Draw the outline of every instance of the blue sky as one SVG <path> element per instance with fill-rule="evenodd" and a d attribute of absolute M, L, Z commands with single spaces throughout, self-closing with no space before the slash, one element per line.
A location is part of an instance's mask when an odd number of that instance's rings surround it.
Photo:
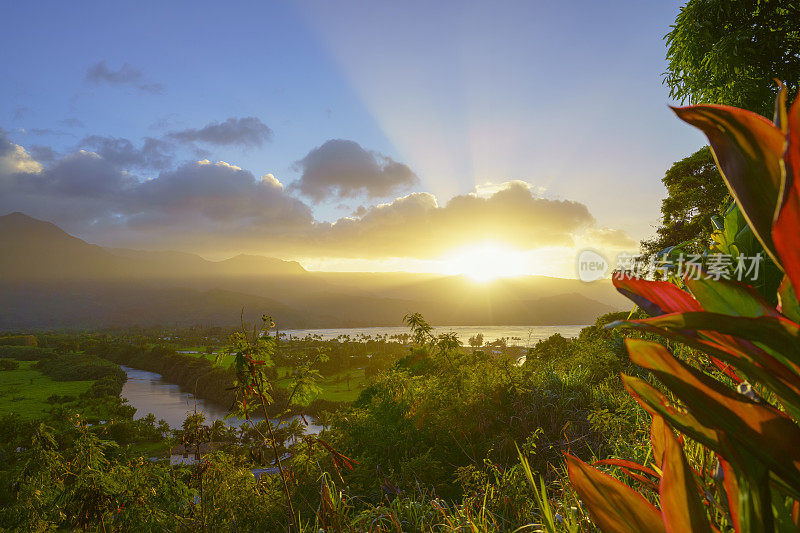
<path fill-rule="evenodd" d="M 634 241 L 650 235 L 664 191 L 659 180 L 670 164 L 701 147 L 704 139 L 672 116 L 661 74 L 665 69 L 664 37 L 681 4 L 669 1 L 589 2 L 280 2 L 250 3 L 148 2 L 128 3 L 5 3 L 0 46 L 6 53 L 0 65 L 0 124 L 8 141 L 35 157 L 44 145 L 58 152 L 53 162 L 40 161 L 44 169 L 75 150 L 92 148 L 85 141 L 90 135 L 130 140 L 133 145 L 236 118 L 255 117 L 272 132 L 257 143 L 177 143 L 169 167 L 129 170 L 140 182 L 199 159 L 227 162 L 259 177 L 270 172 L 285 187 L 288 200 L 310 213 L 317 232 L 323 224 L 411 193 L 431 193 L 441 208 L 452 198 L 475 192 L 487 196 L 512 180 L 528 183 L 531 194 L 551 201 L 574 201 L 587 207 L 595 229 L 623 232 Z M 346 193 L 313 198 L 293 186 L 310 167 L 297 164 L 314 149 L 336 139 L 353 141 L 382 166 L 395 162 L 405 179 L 396 187 L 348 189 Z M 214 256 L 200 237 L 181 242 L 177 225 L 174 239 L 153 239 L 121 222 L 114 232 L 70 214 L 31 200 L 29 191 L 20 205 L 40 218 L 53 211 L 54 222 L 98 243 L 188 249 Z M 353 244 L 334 252 L 333 237 L 318 235 L 319 249 L 274 244 L 275 255 L 320 258 L 366 259 Z M 344 192 L 321 162 L 317 176 L 326 181 L 316 190 Z M 118 221 L 140 215 L 131 206 L 109 208 Z M 92 81 L 86 73 L 100 63 L 112 76 Z M 269 253 L 244 240 L 239 248 L 256 253 Z M 540 241 L 513 245 L 530 251 L 544 245 Z M 397 256 L 403 258 L 432 256 L 428 251 Z M 116 72 L 128 81 L 112 81 Z M 388 171 L 375 179 L 393 179 Z M 2 210 L 16 210 L 6 202 Z"/>

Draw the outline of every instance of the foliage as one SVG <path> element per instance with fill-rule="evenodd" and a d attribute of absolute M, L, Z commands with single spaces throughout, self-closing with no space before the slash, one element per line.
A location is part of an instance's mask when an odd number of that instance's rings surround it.
<path fill-rule="evenodd" d="M 19 362 L 8 359 L 0 359 L 0 371 L 11 371 L 19 369 Z"/>
<path fill-rule="evenodd" d="M 710 221 L 729 200 L 728 191 L 708 147 L 704 147 L 693 154 L 673 164 L 661 179 L 667 190 L 667 197 L 662 201 L 661 212 L 661 225 L 657 230 L 657 236 L 650 240 L 642 242 L 642 249 L 649 254 L 655 254 L 667 248 L 682 245 L 687 252 L 698 253 L 708 247 L 714 228 Z"/>
<path fill-rule="evenodd" d="M 37 361 L 51 358 L 55 356 L 55 352 L 51 350 L 33 346 L 0 345 L 0 358 L 7 358 L 16 359 L 22 361 Z"/>
<path fill-rule="evenodd" d="M 8 336 L 4 336 L 0 337 L 0 346 L 5 345 L 27 346 L 31 346 L 35 347 L 38 346 L 38 342 L 37 338 L 33 335 L 12 335 Z"/>
<path fill-rule="evenodd" d="M 800 18 L 800 6 L 793 0 L 750 0 L 731 2 L 727 0 L 689 0 L 679 13 L 672 29 L 666 36 L 668 67 L 663 81 L 670 88 L 670 96 L 683 102 L 698 103 L 712 102 L 747 108 L 765 116 L 771 115 L 774 95 L 774 79 L 785 80 L 791 84 L 788 89 L 791 96 L 796 95 L 800 76 L 800 28 L 797 23 Z"/>
<path fill-rule="evenodd" d="M 638 376 L 622 376 L 627 391 L 654 417 L 651 434 L 653 467 L 624 461 L 613 461 L 649 491 L 646 499 L 626 485 L 572 457 L 567 457 L 571 480 L 600 528 L 607 531 L 710 531 L 731 526 L 737 531 L 775 531 L 797 522 L 800 497 L 800 342 L 800 308 L 793 288 L 800 285 L 800 247 L 797 230 L 800 225 L 800 98 L 787 114 L 783 109 L 785 92 L 780 93 L 775 125 L 753 113 L 723 106 L 700 105 L 675 110 L 679 117 L 706 132 L 727 184 L 757 239 L 786 275 L 779 289 L 780 306 L 776 309 L 749 287 L 737 282 L 705 278 L 684 280 L 688 292 L 666 282 L 614 276 L 615 285 L 650 314 L 651 318 L 622 322 L 623 326 L 658 334 L 706 352 L 721 371 L 711 374 L 674 355 L 661 343 L 639 339 L 626 339 L 630 360 L 653 374 L 666 388 L 661 390 Z M 719 463 L 714 469 L 692 467 L 687 456 L 701 456 L 704 465 Z M 649 501 L 657 493 L 660 508 Z M 688 437 L 679 441 L 673 429 Z"/>

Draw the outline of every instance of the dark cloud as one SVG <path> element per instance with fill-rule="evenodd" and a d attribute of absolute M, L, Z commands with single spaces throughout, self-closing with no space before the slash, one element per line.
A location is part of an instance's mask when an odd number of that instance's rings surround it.
<path fill-rule="evenodd" d="M 57 130 L 50 128 L 32 128 L 24 130 L 26 131 L 24 132 L 39 136 L 71 136 L 72 134 L 63 131 Z"/>
<path fill-rule="evenodd" d="M 256 117 L 233 118 L 220 122 L 213 122 L 200 129 L 187 129 L 168 133 L 167 137 L 183 142 L 200 142 L 223 146 L 237 145 L 244 147 L 259 147 L 272 139 L 273 133 L 271 129 Z"/>
<path fill-rule="evenodd" d="M 364 194 L 372 198 L 384 197 L 418 183 L 419 179 L 409 167 L 377 152 L 366 150 L 352 140 L 333 139 L 312 150 L 302 159 L 296 163 L 296 168 L 302 171 L 302 177 L 291 186 L 316 202 L 334 197 L 341 198 L 351 198 Z"/>
<path fill-rule="evenodd" d="M 86 71 L 85 80 L 90 83 L 97 85 L 102 84 L 123 85 L 132 86 L 142 91 L 157 94 L 163 93 L 165 88 L 163 84 L 150 82 L 146 81 L 142 71 L 126 62 L 119 69 L 115 70 L 109 68 L 105 61 L 100 61 L 90 66 Z"/>
<path fill-rule="evenodd" d="M 6 156 L 8 154 L 14 149 L 15 144 L 11 142 L 5 130 L 0 126 L 0 157 Z"/>
<path fill-rule="evenodd" d="M 173 160 L 174 146 L 170 142 L 159 139 L 146 137 L 141 147 L 137 148 L 129 139 L 93 135 L 85 138 L 79 143 L 81 148 L 89 149 L 101 155 L 104 159 L 121 168 L 128 167 L 136 167 L 142 169 L 164 169 L 170 166 Z"/>
<path fill-rule="evenodd" d="M 48 146 L 44 145 L 30 145 L 27 150 L 31 157 L 35 160 L 42 163 L 52 163 L 59 157 L 58 153 Z"/>
<path fill-rule="evenodd" d="M 224 162 L 212 162 L 205 160 L 186 164 L 173 171 L 163 172 L 155 179 L 149 180 L 141 184 L 137 201 L 143 214 L 156 214 L 158 218 L 168 213 L 179 224 L 185 222 L 187 214 L 193 221 L 200 217 L 211 223 L 235 223 L 240 230 L 247 231 L 260 227 L 273 231 L 280 229 L 292 231 L 311 224 L 313 220 L 310 209 L 304 204 L 286 194 L 281 184 L 270 175 L 258 179 L 250 172 Z M 143 223 L 147 217 L 139 216 L 136 223 Z"/>
<path fill-rule="evenodd" d="M 260 177 L 227 162 L 195 161 L 148 176 L 139 176 L 128 170 L 140 162 L 147 145 L 137 148 L 124 139 L 98 137 L 86 139 L 97 151 L 77 151 L 62 157 L 38 147 L 28 151 L 12 142 L 0 129 L 0 212 L 22 211 L 31 216 L 52 221 L 83 238 L 123 246 L 146 248 L 171 248 L 223 254 L 245 252 L 302 257 L 340 257 L 378 259 L 393 257 L 433 258 L 475 241 L 499 241 L 526 250 L 549 246 L 574 246 L 583 236 L 607 244 L 628 244 L 632 241 L 622 232 L 597 226 L 586 205 L 577 202 L 547 199 L 537 195 L 529 184 L 517 181 L 501 184 L 487 197 L 472 193 L 456 196 L 441 206 L 430 193 L 413 193 L 383 204 L 355 209 L 351 216 L 329 223 L 315 220 L 310 206 L 287 193 L 283 186 L 271 173 Z M 41 162 L 32 158 L 30 154 L 42 154 Z"/>
<path fill-rule="evenodd" d="M 78 119 L 73 117 L 74 118 L 67 118 L 59 121 L 59 125 L 64 127 L 75 128 L 81 128 L 86 127 L 84 123 Z"/>

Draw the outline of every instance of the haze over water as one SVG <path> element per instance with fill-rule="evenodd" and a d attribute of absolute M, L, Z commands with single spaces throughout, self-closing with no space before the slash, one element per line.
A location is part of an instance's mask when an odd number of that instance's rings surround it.
<path fill-rule="evenodd" d="M 440 326 L 433 329 L 435 335 L 443 333 L 456 333 L 461 341 L 467 346 L 469 338 L 478 334 L 483 334 L 484 344 L 490 343 L 502 338 L 508 339 L 508 344 L 528 347 L 559 332 L 564 337 L 576 337 L 585 325 L 558 325 L 556 326 Z M 342 335 L 350 336 L 354 341 L 363 335 L 375 338 L 386 334 L 390 338 L 394 335 L 409 334 L 409 329 L 405 325 L 395 327 L 338 328 L 322 329 L 296 329 L 280 330 L 281 336 L 300 338 L 318 335 L 324 340 L 334 339 Z"/>

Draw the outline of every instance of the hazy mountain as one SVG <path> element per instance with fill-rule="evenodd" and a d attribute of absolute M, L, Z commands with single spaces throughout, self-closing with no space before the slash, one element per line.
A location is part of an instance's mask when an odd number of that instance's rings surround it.
<path fill-rule="evenodd" d="M 282 276 L 302 274 L 306 272 L 297 261 L 287 261 L 269 257 L 241 254 L 229 259 L 221 261 L 209 261 L 198 255 L 189 253 L 168 251 L 146 251 L 117 248 L 105 248 L 105 250 L 116 256 L 146 263 L 153 271 L 154 276 L 174 277 L 237 276 L 268 275 Z"/>
<path fill-rule="evenodd" d="M 87 327 L 106 325 L 237 324 L 242 310 L 251 321 L 264 313 L 273 315 L 282 328 L 339 327 L 399 325 L 405 313 L 420 312 L 436 325 L 508 325 L 583 324 L 592 322 L 599 314 L 626 308 L 625 301 L 607 281 L 588 284 L 575 280 L 530 276 L 477 284 L 461 276 L 403 273 L 336 273 L 308 272 L 297 262 L 244 254 L 222 261 L 209 261 L 195 254 L 167 251 L 145 251 L 99 247 L 72 236 L 52 224 L 16 212 L 0 218 L 0 329 L 28 328 Z"/>

